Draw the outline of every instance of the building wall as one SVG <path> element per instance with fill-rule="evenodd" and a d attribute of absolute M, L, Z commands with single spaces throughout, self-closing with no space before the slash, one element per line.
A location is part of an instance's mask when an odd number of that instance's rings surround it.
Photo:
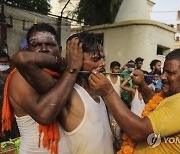
<path fill-rule="evenodd" d="M 155 3 L 150 0 L 147 0 L 148 8 L 149 8 L 149 12 L 151 12 L 153 7 Z"/>
<path fill-rule="evenodd" d="M 178 9 L 177 14 L 176 28 L 177 30 L 175 37 L 175 42 L 174 47 L 175 49 L 180 48 L 180 9 Z"/>
<path fill-rule="evenodd" d="M 136 60 L 134 59 L 140 56 L 140 57 L 144 58 L 143 70 L 144 69 L 149 71 L 149 63 L 154 59 L 158 59 L 162 61 L 163 63 L 165 55 L 173 49 L 175 29 L 172 28 L 166 25 L 161 24 L 161 23 L 149 20 L 135 20 L 133 21 L 127 21 L 110 25 L 104 25 L 87 28 L 83 29 L 96 33 L 103 33 L 104 35 L 104 48 L 106 59 L 106 68 L 108 71 L 110 63 L 115 60 L 119 61 L 123 66 L 127 61 L 132 60 Z M 159 46 L 165 48 L 164 55 L 157 55 L 157 46 Z"/>
<path fill-rule="evenodd" d="M 106 57 L 109 57 L 105 60 L 107 60 L 107 64 L 111 64 L 109 63 L 114 59 L 119 61 L 122 65 L 126 63 L 127 61 L 132 60 L 130 59 L 135 60 L 135 58 L 140 57 L 144 58 L 144 60 L 143 69 L 148 70 L 149 70 L 149 66 L 150 62 L 154 59 L 158 59 L 162 61 L 164 61 L 164 57 L 162 56 L 157 56 L 157 45 L 161 45 L 170 49 L 173 48 L 173 41 L 174 43 L 173 37 L 173 33 L 171 34 L 168 32 L 160 28 L 149 25 L 143 26 L 145 25 L 133 25 L 131 26 L 114 29 L 110 31 L 105 32 L 104 42 L 105 46 Z M 109 46 L 113 46 L 113 49 L 109 48 Z M 173 38 L 171 39 L 168 38 Z"/>

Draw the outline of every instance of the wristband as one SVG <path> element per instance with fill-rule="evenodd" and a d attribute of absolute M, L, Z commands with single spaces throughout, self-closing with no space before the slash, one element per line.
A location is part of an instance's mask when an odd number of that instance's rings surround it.
<path fill-rule="evenodd" d="M 68 67 L 67 66 L 66 71 L 67 71 L 72 74 L 75 73 L 76 73 L 81 69 L 74 69 L 76 68 L 72 69 Z"/>

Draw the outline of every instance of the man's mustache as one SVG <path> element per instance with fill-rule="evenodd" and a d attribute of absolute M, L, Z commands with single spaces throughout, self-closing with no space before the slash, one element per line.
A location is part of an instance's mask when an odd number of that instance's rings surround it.
<path fill-rule="evenodd" d="M 102 68 L 97 68 L 97 71 L 101 73 L 105 73 L 106 71 L 104 67 L 100 67 Z"/>

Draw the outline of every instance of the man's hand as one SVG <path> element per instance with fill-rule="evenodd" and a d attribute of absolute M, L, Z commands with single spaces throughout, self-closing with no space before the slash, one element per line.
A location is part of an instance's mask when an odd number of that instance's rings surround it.
<path fill-rule="evenodd" d="M 141 87 L 142 86 L 145 84 L 146 84 L 144 79 L 144 75 L 142 71 L 138 70 L 134 70 L 132 74 L 130 75 L 132 79 L 135 84 Z"/>
<path fill-rule="evenodd" d="M 83 62 L 83 57 L 82 44 L 78 38 L 73 38 L 72 40 L 68 41 L 66 48 L 66 55 L 67 67 L 73 69 L 81 69 Z"/>
<path fill-rule="evenodd" d="M 96 72 L 98 71 L 93 70 L 88 79 L 89 80 L 89 84 L 92 89 L 94 89 L 97 94 L 104 97 L 107 96 L 111 95 L 112 94 L 114 90 L 110 82 L 104 74 L 100 73 Z"/>
<path fill-rule="evenodd" d="M 133 81 L 137 86 L 138 84 L 139 89 L 138 87 L 139 93 L 140 91 L 142 95 L 145 103 L 146 103 L 154 96 L 154 92 L 149 88 L 144 79 L 144 75 L 142 71 L 138 70 L 134 70 L 132 74 L 133 75 L 130 75 Z"/>

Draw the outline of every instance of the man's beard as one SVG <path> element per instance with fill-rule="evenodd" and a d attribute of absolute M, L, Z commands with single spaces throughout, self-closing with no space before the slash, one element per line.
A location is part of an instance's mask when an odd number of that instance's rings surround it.
<path fill-rule="evenodd" d="M 162 75 L 161 70 L 155 69 L 154 73 L 155 71 L 157 75 L 158 74 L 161 75 L 161 73 Z"/>

